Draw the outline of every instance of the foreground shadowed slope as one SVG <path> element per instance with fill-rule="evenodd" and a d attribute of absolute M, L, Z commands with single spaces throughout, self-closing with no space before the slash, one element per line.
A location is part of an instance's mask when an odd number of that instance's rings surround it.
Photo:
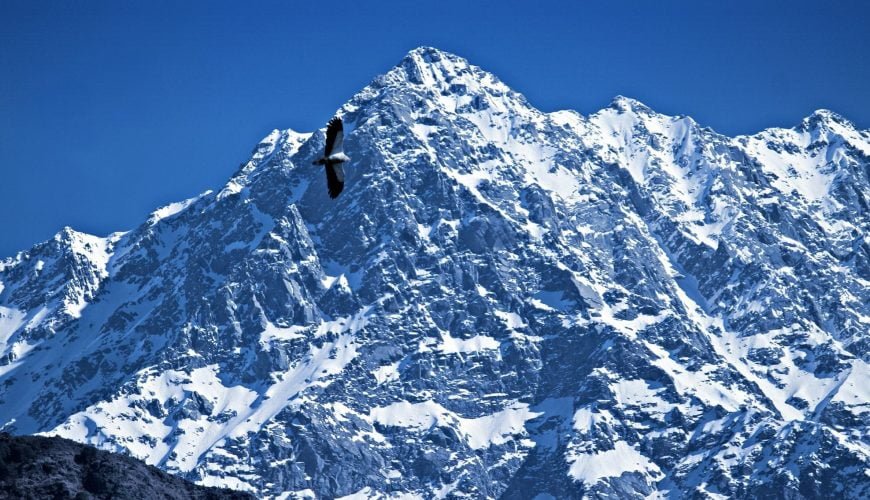
<path fill-rule="evenodd" d="M 56 437 L 20 436 L 15 437 L 0 432 L 0 498 L 30 499 L 71 498 L 82 499 L 95 498 L 156 499 L 244 500 L 254 498 L 249 494 L 224 489 L 199 486 L 161 471 L 132 458 L 103 451 L 65 439 Z"/>
<path fill-rule="evenodd" d="M 199 483 L 293 498 L 396 495 L 485 498 L 609 497 L 821 496 L 870 494 L 868 328 L 870 324 L 870 208 L 870 135 L 830 111 L 817 111 L 795 126 L 731 139 L 684 117 L 666 116 L 623 96 L 590 117 L 570 111 L 543 113 L 494 76 L 459 57 L 420 47 L 339 109 L 345 125 L 346 185 L 338 200 L 329 200 L 322 168 L 310 164 L 323 153 L 324 132 L 275 131 L 256 146 L 252 156 L 221 190 L 162 208 L 135 230 L 99 238 L 69 229 L 0 265 L 0 424 L 15 434 L 47 433 L 122 452 Z"/>

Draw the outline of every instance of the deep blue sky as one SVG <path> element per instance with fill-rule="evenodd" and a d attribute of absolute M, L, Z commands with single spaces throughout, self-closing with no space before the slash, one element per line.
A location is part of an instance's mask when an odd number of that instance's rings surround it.
<path fill-rule="evenodd" d="M 845 115 L 862 128 L 870 127 L 870 2 L 703 2 L 457 1 L 201 2 L 31 1 L 0 1 L 0 258 L 48 238 L 64 225 L 102 235 L 135 227 L 154 207 L 219 187 L 246 157 L 257 141 L 275 127 L 308 131 L 321 126 L 344 101 L 416 46 L 429 45 L 453 52 L 498 75 L 543 111 L 572 108 L 586 115 L 607 105 L 616 94 L 638 98 L 660 112 L 689 115 L 725 134 L 751 133 L 768 126 L 792 126 L 815 109 L 825 107 Z"/>

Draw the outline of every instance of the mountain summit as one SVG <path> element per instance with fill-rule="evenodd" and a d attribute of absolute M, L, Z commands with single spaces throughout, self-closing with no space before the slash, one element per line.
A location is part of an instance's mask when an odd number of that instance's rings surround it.
<path fill-rule="evenodd" d="M 867 497 L 870 493 L 868 338 L 870 303 L 870 134 L 829 113 L 818 112 L 798 126 L 729 139 L 684 117 L 668 117 L 626 97 L 587 117 L 572 111 L 540 112 L 494 76 L 452 54 L 420 47 L 349 100 L 338 112 L 345 124 L 346 178 L 342 197 L 329 201 L 315 160 L 324 150 L 324 132 L 272 131 L 222 190 L 161 208 L 134 230 L 102 238 L 67 231 L 0 264 L 0 425 L 7 433 L 56 435 L 134 456 L 187 479 L 277 497 L 435 498 L 712 497 Z"/>

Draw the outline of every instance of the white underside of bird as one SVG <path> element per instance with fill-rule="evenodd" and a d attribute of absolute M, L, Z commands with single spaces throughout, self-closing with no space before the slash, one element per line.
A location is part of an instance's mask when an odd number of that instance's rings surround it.
<path fill-rule="evenodd" d="M 343 151 L 343 126 L 340 118 L 334 117 L 329 122 L 327 127 L 324 151 L 324 155 L 313 163 L 324 166 L 326 171 L 328 192 L 330 197 L 334 199 L 340 194 L 343 189 L 345 176 L 342 164 L 351 160 Z"/>

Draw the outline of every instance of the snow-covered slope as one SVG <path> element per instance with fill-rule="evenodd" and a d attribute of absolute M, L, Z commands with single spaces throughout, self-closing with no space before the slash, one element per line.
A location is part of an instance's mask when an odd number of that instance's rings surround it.
<path fill-rule="evenodd" d="M 228 486 L 268 496 L 478 498 L 699 496 L 865 496 L 869 495 L 868 394 L 870 135 L 829 111 L 818 111 L 793 129 L 771 129 L 752 136 L 726 138 L 686 117 L 666 117 L 627 97 L 586 118 L 570 110 L 544 114 L 495 77 L 451 54 L 420 47 L 342 106 L 349 156 L 346 190 L 337 201 L 328 200 L 322 171 L 310 164 L 323 146 L 324 134 L 273 131 L 222 190 L 156 210 L 145 224 L 129 232 L 102 239 L 68 231 L 0 264 L 0 426 L 12 432 L 54 434 L 129 454 L 203 484 Z"/>

